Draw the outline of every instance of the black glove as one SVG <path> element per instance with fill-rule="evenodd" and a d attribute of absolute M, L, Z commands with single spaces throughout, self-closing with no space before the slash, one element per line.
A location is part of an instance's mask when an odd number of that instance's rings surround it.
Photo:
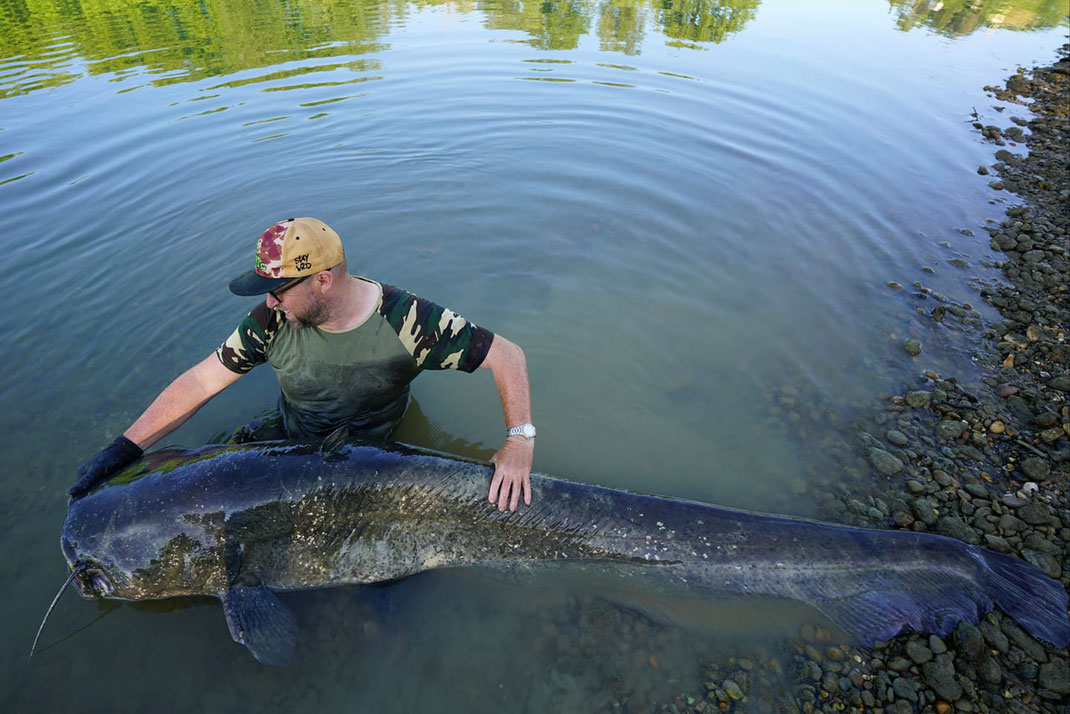
<path fill-rule="evenodd" d="M 142 449 L 124 436 L 120 436 L 91 460 L 81 465 L 77 471 L 78 481 L 69 491 L 70 496 L 75 499 L 84 496 L 96 486 L 106 480 L 112 475 L 138 460 L 144 453 Z"/>

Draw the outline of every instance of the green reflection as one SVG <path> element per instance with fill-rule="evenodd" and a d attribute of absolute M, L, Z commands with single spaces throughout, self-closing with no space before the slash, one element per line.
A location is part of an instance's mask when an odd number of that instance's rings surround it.
<path fill-rule="evenodd" d="M 351 60 L 354 55 L 367 55 L 384 49 L 383 40 L 393 25 L 403 24 L 409 15 L 429 7 L 443 7 L 454 13 L 481 13 L 486 28 L 525 33 L 528 43 L 540 50 L 574 50 L 585 35 L 596 35 L 601 50 L 636 55 L 649 32 L 660 33 L 671 46 L 698 48 L 721 42 L 741 30 L 756 14 L 760 0 L 316 0 L 0 0 L 0 98 L 67 83 L 85 75 L 110 75 L 119 80 L 135 75 L 149 75 L 154 86 L 214 77 L 229 77 L 228 87 L 264 84 L 264 91 L 339 85 L 377 77 L 363 75 L 382 69 L 376 59 Z M 1065 16 L 1065 0 L 889 0 L 900 30 L 922 26 L 945 35 L 960 36 L 984 27 L 1029 30 L 1058 26 Z M 330 81 L 272 86 L 272 82 L 312 73 L 329 74 Z M 283 66 L 292 61 L 295 65 L 267 73 L 241 77 L 242 72 Z M 330 62 L 337 56 L 349 61 Z"/>
<path fill-rule="evenodd" d="M 1067 13 L 1067 0 L 888 0 L 897 15 L 896 24 L 900 30 L 907 31 L 919 26 L 924 26 L 940 34 L 953 37 L 967 35 L 981 28 L 993 29 L 1034 30 L 1055 27 L 1063 21 Z"/>
<path fill-rule="evenodd" d="M 455 13 L 482 13 L 487 29 L 525 32 L 529 44 L 540 50 L 574 50 L 585 35 L 596 34 L 602 50 L 637 55 L 649 27 L 681 46 L 721 42 L 751 20 L 761 0 L 488 0 L 481 2 L 429 0 L 191 0 L 0 0 L 0 57 L 5 59 L 0 77 L 0 98 L 71 82 L 86 74 L 106 74 L 122 79 L 134 74 L 149 75 L 154 86 L 214 77 L 233 77 L 226 87 L 272 82 L 313 72 L 328 73 L 336 81 L 280 87 L 264 86 L 264 90 L 336 85 L 354 81 L 337 77 L 381 69 L 376 59 L 330 63 L 330 58 L 369 54 L 383 49 L 382 38 L 412 13 L 427 7 L 444 7 Z M 245 71 L 278 67 L 291 61 L 301 64 L 254 76 L 233 76 Z"/>

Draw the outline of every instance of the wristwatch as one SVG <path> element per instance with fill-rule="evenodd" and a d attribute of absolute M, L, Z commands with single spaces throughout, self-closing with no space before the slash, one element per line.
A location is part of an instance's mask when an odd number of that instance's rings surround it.
<path fill-rule="evenodd" d="M 528 439 L 533 439 L 536 435 L 536 429 L 530 422 L 507 428 L 507 437 L 518 436 L 522 436 Z"/>

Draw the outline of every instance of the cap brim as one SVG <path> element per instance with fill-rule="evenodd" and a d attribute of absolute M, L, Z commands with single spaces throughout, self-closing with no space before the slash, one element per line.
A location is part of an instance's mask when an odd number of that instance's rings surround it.
<path fill-rule="evenodd" d="M 263 295 L 275 289 L 280 288 L 291 282 L 295 278 L 267 278 L 258 274 L 254 269 L 233 279 L 229 285 L 230 292 L 240 296 L 252 296 Z"/>

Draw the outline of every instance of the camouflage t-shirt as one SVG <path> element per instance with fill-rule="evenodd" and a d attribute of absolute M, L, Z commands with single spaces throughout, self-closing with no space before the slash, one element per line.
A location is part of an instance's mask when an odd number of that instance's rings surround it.
<path fill-rule="evenodd" d="M 368 435 L 387 436 L 401 418 L 408 403 L 409 383 L 424 369 L 456 369 L 471 373 L 483 362 L 493 339 L 493 334 L 449 310 L 396 287 L 374 283 L 381 292 L 380 303 L 364 323 L 339 333 L 318 328 L 292 328 L 282 314 L 261 303 L 253 309 L 215 353 L 225 367 L 242 375 L 258 365 L 269 361 L 276 373 L 281 388 L 280 409 L 287 434 L 294 438 L 317 438 L 347 424 Z"/>

